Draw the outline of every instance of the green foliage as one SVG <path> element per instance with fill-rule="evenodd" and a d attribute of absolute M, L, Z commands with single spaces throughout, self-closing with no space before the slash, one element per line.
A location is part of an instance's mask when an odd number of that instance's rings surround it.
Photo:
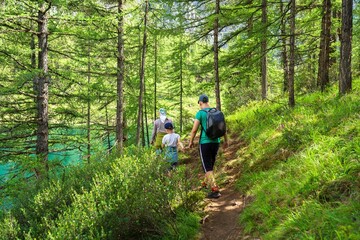
<path fill-rule="evenodd" d="M 239 132 L 241 136 L 247 143 L 247 147 L 239 150 L 238 154 L 243 174 L 237 182 L 238 189 L 246 194 L 251 202 L 240 216 L 240 221 L 244 228 L 246 234 L 250 233 L 254 236 L 260 236 L 264 239 L 358 239 L 360 219 L 360 187 L 359 177 L 360 171 L 360 129 L 359 120 L 360 105 L 359 80 L 355 80 L 353 93 L 340 98 L 335 87 L 325 93 L 315 93 L 299 98 L 297 105 L 294 109 L 289 109 L 286 105 L 286 101 L 280 98 L 277 103 L 268 102 L 252 103 L 242 108 L 228 119 L 234 132 Z"/>
<path fill-rule="evenodd" d="M 18 234 L 20 230 L 20 227 L 18 223 L 14 217 L 10 214 L 5 214 L 7 215 L 3 216 L 1 224 L 2 225 L 0 231 L 0 239 L 3 240 L 12 239 L 16 239 Z"/>
<path fill-rule="evenodd" d="M 8 238 L 75 239 L 81 238 L 90 239 L 127 239 L 132 238 L 143 239 L 190 239 L 194 237 L 199 227 L 199 217 L 194 213 L 200 200 L 190 189 L 191 183 L 184 175 L 186 171 L 181 167 L 170 174 L 165 174 L 166 164 L 161 157 L 156 157 L 152 150 L 142 150 L 135 148 L 127 148 L 122 157 L 113 156 L 98 162 L 87 165 L 76 167 L 66 172 L 59 178 L 49 181 L 45 180 L 19 196 L 10 213 L 4 214 L 1 223 L 1 237 Z"/>

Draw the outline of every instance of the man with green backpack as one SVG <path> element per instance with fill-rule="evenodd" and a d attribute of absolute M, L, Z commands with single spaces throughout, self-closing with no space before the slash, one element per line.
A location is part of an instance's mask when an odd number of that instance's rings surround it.
<path fill-rule="evenodd" d="M 199 144 L 200 157 L 205 174 L 204 182 L 202 187 L 209 186 L 211 190 L 207 197 L 210 198 L 217 198 L 221 196 L 218 185 L 216 183 L 214 175 L 214 166 L 216 158 L 220 143 L 220 137 L 224 136 L 224 142 L 223 147 L 226 148 L 227 146 L 226 128 L 225 119 L 223 113 L 215 108 L 211 108 L 209 104 L 209 99 L 207 95 L 202 94 L 199 98 L 198 102 L 200 109 L 196 114 L 192 130 L 190 134 L 190 138 L 189 147 L 193 147 L 193 142 L 197 132 L 200 125 L 201 129 Z"/>

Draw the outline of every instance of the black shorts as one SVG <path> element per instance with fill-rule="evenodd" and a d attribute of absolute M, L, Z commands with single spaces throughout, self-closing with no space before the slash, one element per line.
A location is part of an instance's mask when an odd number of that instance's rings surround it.
<path fill-rule="evenodd" d="M 200 156 L 202 163 L 202 167 L 203 165 L 204 172 L 213 171 L 214 166 L 216 158 L 217 153 L 219 148 L 219 143 L 207 143 L 205 144 L 200 144 Z"/>

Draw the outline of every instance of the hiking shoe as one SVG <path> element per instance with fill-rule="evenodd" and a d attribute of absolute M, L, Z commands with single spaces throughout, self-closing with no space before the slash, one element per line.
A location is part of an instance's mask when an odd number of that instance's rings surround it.
<path fill-rule="evenodd" d="M 207 195 L 207 199 L 208 198 L 216 199 L 220 197 L 221 195 L 219 191 L 212 191 Z"/>
<path fill-rule="evenodd" d="M 221 195 L 218 187 L 216 186 L 215 186 L 211 188 L 211 192 L 207 195 L 207 198 L 219 198 Z"/>

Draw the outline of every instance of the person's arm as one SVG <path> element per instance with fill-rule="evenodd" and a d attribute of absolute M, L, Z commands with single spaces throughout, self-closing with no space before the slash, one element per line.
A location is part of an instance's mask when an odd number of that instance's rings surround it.
<path fill-rule="evenodd" d="M 190 137 L 189 146 L 188 146 L 190 149 L 193 145 L 193 141 L 195 137 L 200 124 L 200 121 L 197 119 L 195 119 L 194 122 L 193 127 L 190 134 Z"/>
<path fill-rule="evenodd" d="M 166 140 L 166 136 L 168 135 L 165 135 L 162 139 L 162 148 L 166 147 L 165 146 Z"/>
<path fill-rule="evenodd" d="M 184 150 L 184 146 L 180 139 L 180 135 L 178 139 L 178 144 L 181 148 L 182 152 Z"/>

